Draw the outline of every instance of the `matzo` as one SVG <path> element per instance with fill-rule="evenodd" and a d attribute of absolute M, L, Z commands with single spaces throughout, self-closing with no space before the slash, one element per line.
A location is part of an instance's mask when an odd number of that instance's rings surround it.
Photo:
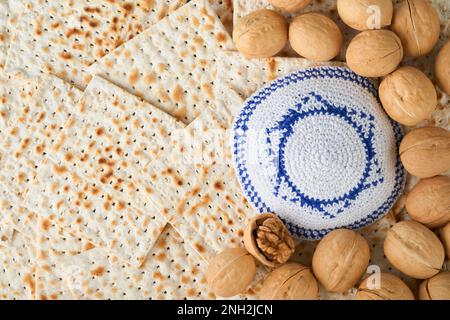
<path fill-rule="evenodd" d="M 23 199 L 27 193 L 30 186 L 35 178 L 36 174 L 36 168 L 34 162 L 26 161 L 18 161 L 11 156 L 8 151 L 0 149 L 0 166 L 2 169 L 0 172 L 0 182 L 10 195 L 11 200 L 19 199 Z"/>
<path fill-rule="evenodd" d="M 77 256 L 63 259 L 59 263 L 66 269 L 66 280 L 75 297 L 79 299 L 190 299 L 210 299 L 215 297 L 206 289 L 206 281 L 202 272 L 206 267 L 205 263 L 175 231 L 172 227 L 167 226 L 158 240 L 155 246 L 150 252 L 148 257 L 139 269 L 131 267 L 120 262 L 113 256 L 107 254 L 103 251 L 96 249 L 89 250 Z"/>
<path fill-rule="evenodd" d="M 140 190 L 133 181 L 139 176 L 142 169 L 149 162 L 168 144 L 174 131 L 184 128 L 184 125 L 162 111 L 117 87 L 100 77 L 94 77 L 77 106 L 70 112 L 70 116 L 58 136 L 52 146 L 51 153 L 61 164 L 111 193 L 113 196 L 125 198 L 134 206 L 146 210 L 153 210 L 146 207 L 145 190 Z"/>
<path fill-rule="evenodd" d="M 0 246 L 3 246 L 10 247 L 12 242 L 12 238 L 14 230 L 10 223 L 5 219 L 5 215 L 9 214 L 8 213 L 2 206 L 0 216 L 1 216 L 0 221 Z"/>
<path fill-rule="evenodd" d="M 209 3 L 211 7 L 216 13 L 219 17 L 224 26 L 230 34 L 232 33 L 233 21 L 233 5 L 232 0 L 208 0 Z"/>
<path fill-rule="evenodd" d="M 23 201 L 28 190 L 36 175 L 37 164 L 44 158 L 51 154 L 50 146 L 58 135 L 62 126 L 67 120 L 69 114 L 73 111 L 70 106 L 74 106 L 81 95 L 80 91 L 55 76 L 45 76 L 39 79 L 28 79 L 18 76 L 19 84 L 24 83 L 24 87 L 19 86 L 16 88 L 10 86 L 18 82 L 9 80 L 10 87 L 5 98 L 6 122 L 0 140 L 0 159 L 3 169 L 0 176 L 0 181 L 9 193 L 9 197 L 2 200 L 8 205 L 8 219 L 16 229 L 22 232 L 31 239 L 36 239 L 36 214 L 23 207 Z"/>
<path fill-rule="evenodd" d="M 144 260 L 148 251 L 153 245 L 163 226 L 156 216 L 133 208 L 129 202 L 112 196 L 103 190 L 100 186 L 87 182 L 75 173 L 62 165 L 46 159 L 39 164 L 38 174 L 35 180 L 35 184 L 29 191 L 25 200 L 25 206 L 36 211 L 47 223 L 54 224 L 74 232 L 75 235 L 80 236 L 100 247 L 113 253 L 127 263 L 139 266 Z"/>
<path fill-rule="evenodd" d="M 17 111 L 15 110 L 24 108 L 27 104 L 33 89 L 33 81 L 20 73 L 17 72 L 6 75 L 2 73 L 0 75 L 0 140 L 5 134 L 5 130 L 10 124 L 11 113 Z"/>
<path fill-rule="evenodd" d="M 25 237 L 21 233 L 14 233 L 11 247 L 0 246 L 0 299 L 5 300 L 30 300 L 35 298 L 35 249 Z"/>
<path fill-rule="evenodd" d="M 96 185 L 97 179 L 90 183 L 85 172 L 80 172 L 71 164 L 69 168 L 59 161 L 56 146 L 64 147 L 60 140 L 63 130 L 71 116 L 78 115 L 78 121 L 82 118 L 75 105 L 80 92 L 57 78 L 51 76 L 43 78 L 35 88 L 35 95 L 27 100 L 26 113 L 16 109 L 18 116 L 11 114 L 16 120 L 12 124 L 23 123 L 17 134 L 5 135 L 6 139 L 1 145 L 8 150 L 1 153 L 1 159 L 4 163 L 0 182 L 8 188 L 14 196 L 15 203 L 20 204 L 25 197 L 27 209 L 35 210 L 44 218 L 57 220 L 59 225 L 76 231 L 87 239 L 91 239 L 98 245 L 110 250 L 116 250 L 119 257 L 134 264 L 140 264 L 164 226 L 164 222 L 151 212 L 144 212 L 132 208 L 127 195 L 122 198 L 108 192 Z M 145 113 L 145 119 L 140 118 L 143 127 L 153 140 L 145 140 L 149 148 L 154 148 L 156 139 L 168 137 L 170 133 L 169 126 L 177 123 L 157 109 L 142 111 L 147 105 L 137 100 L 120 101 L 120 110 L 130 114 L 136 113 L 129 121 L 137 120 L 141 112 Z M 119 91 L 115 92 L 114 86 L 109 92 L 106 84 L 102 83 L 101 87 L 107 91 L 103 95 L 96 90 L 90 91 L 97 99 L 91 103 L 96 103 L 103 97 L 106 104 L 112 99 L 127 99 Z M 82 119 L 95 126 L 98 122 L 88 122 L 95 118 L 108 120 L 112 127 L 114 118 L 106 116 L 114 114 L 103 110 L 111 106 L 102 104 L 102 110 L 86 112 L 88 118 Z M 29 223 L 29 212 L 25 210 L 14 210 L 20 216 L 11 218 L 17 223 L 21 222 L 26 226 L 34 226 L 34 222 Z M 96 194 L 89 194 L 94 200 L 91 208 L 87 199 L 77 199 L 85 192 L 84 187 Z M 69 141 L 74 144 L 71 150 L 82 151 L 75 148 L 75 141 L 86 142 L 82 138 L 82 128 L 77 127 L 81 131 L 73 133 L 79 135 Z M 147 125 L 154 125 L 153 118 L 157 120 L 159 133 L 152 134 Z M 74 157 L 69 159 L 65 152 L 64 157 L 65 165 L 69 160 L 77 164 Z M 129 103 L 135 111 L 125 110 L 123 105 Z M 106 217 L 110 221 L 99 224 L 100 217 Z M 87 227 L 80 223 L 81 216 L 86 218 Z M 116 231 L 118 236 L 120 241 L 115 241 Z M 124 150 L 128 144 L 122 141 Z M 34 190 L 28 195 L 29 188 Z M 134 124 L 130 123 L 130 132 Z M 27 235 L 33 230 L 26 230 Z M 159 121 L 165 120 L 163 126 Z M 134 133 L 139 130 L 133 127 Z M 158 111 L 162 118 L 157 117 Z M 163 146 L 164 140 L 159 140 Z M 99 213 L 95 214 L 96 210 L 104 214 Z M 63 201 L 57 205 L 58 200 Z"/>
<path fill-rule="evenodd" d="M 92 244 L 87 241 L 72 234 L 66 230 L 48 222 L 46 219 L 38 219 L 37 224 L 39 228 L 39 235 L 35 242 L 37 247 L 36 272 L 36 299 L 43 300 L 64 300 L 73 299 L 72 294 L 64 278 L 67 271 L 59 262 L 62 259 L 73 256 L 94 248 Z"/>
<path fill-rule="evenodd" d="M 89 68 L 91 74 L 98 74 L 134 94 L 141 97 L 175 117 L 186 123 L 190 123 L 194 119 L 214 101 L 214 95 L 213 91 L 216 74 L 216 56 L 221 50 L 234 48 L 232 42 L 221 22 L 205 0 L 196 0 L 189 3 L 139 35 L 121 46 Z"/>
<path fill-rule="evenodd" d="M 30 74 L 39 74 L 43 72 L 56 74 L 67 81 L 74 83 L 81 88 L 85 88 L 91 77 L 86 71 L 87 67 L 106 54 L 133 37 L 185 3 L 185 0 L 160 0 L 148 1 L 144 0 L 133 2 L 121 0 L 113 1 L 89 0 L 65 1 L 61 2 L 33 0 L 25 1 L 10 1 L 12 15 L 7 25 L 11 31 L 10 44 L 6 66 L 6 70 L 20 69 Z"/>
<path fill-rule="evenodd" d="M 24 102 L 13 100 L 8 115 L 8 124 L 0 140 L 0 148 L 9 152 L 14 161 L 30 161 L 39 162 L 43 156 L 50 156 L 52 152 L 51 147 L 59 136 L 63 126 L 66 122 L 71 114 L 75 111 L 75 106 L 78 102 L 82 94 L 80 90 L 54 76 L 44 76 L 30 82 L 30 88 Z M 26 94 L 21 92 L 22 96 Z"/>
<path fill-rule="evenodd" d="M 9 9 L 8 0 L 1 0 L 0 3 L 0 71 L 4 68 L 6 60 L 7 53 L 8 47 L 8 41 L 9 37 L 7 29 L 7 22 L 9 15 Z"/>
<path fill-rule="evenodd" d="M 280 57 L 276 57 L 264 59 L 254 59 L 250 60 L 245 58 L 237 52 L 228 51 L 230 52 L 222 51 L 217 58 L 218 62 L 217 89 L 216 94 L 223 99 L 227 99 L 227 96 L 236 93 L 244 100 L 250 97 L 257 89 L 281 76 L 286 75 L 297 70 L 320 65 L 342 65 L 342 63 L 322 63 L 312 62 L 302 58 Z M 239 111 L 241 106 L 238 106 L 239 110 L 234 111 Z"/>

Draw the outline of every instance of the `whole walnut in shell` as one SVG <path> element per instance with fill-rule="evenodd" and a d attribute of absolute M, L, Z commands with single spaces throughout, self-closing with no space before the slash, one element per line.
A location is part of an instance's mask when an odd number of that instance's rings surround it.
<path fill-rule="evenodd" d="M 381 273 L 379 274 L 374 274 L 365 279 L 360 285 L 356 294 L 355 299 L 358 300 L 414 300 L 414 295 L 410 289 L 402 280 L 395 276 L 388 273 Z"/>
<path fill-rule="evenodd" d="M 450 272 L 442 272 L 429 279 L 423 281 L 419 288 L 419 300 L 450 300 Z"/>
<path fill-rule="evenodd" d="M 342 44 L 343 36 L 337 24 L 331 18 L 319 13 L 306 13 L 295 18 L 291 23 L 289 29 L 289 40 L 292 47 L 298 54 L 312 61 L 329 61 L 339 54 Z"/>
<path fill-rule="evenodd" d="M 261 9 L 239 19 L 233 30 L 233 40 L 238 51 L 248 58 L 267 58 L 273 56 L 283 49 L 288 39 L 288 25 L 283 16 L 272 10 L 265 9 Z"/>
<path fill-rule="evenodd" d="M 426 127 L 413 130 L 405 136 L 401 143 L 399 152 L 402 163 L 408 172 L 417 177 L 424 178 L 435 176 L 443 173 L 450 169 L 450 132 L 442 128 L 434 127 Z"/>
<path fill-rule="evenodd" d="M 391 118 L 404 125 L 411 126 L 415 126 L 420 122 L 430 117 L 437 105 L 437 93 L 434 85 L 428 77 L 421 71 L 412 67 L 406 66 L 398 69 L 386 77 L 381 83 L 379 89 L 379 93 L 382 104 L 386 112 Z"/>
<path fill-rule="evenodd" d="M 442 228 L 441 228 L 439 232 L 440 238 L 444 246 L 447 257 L 450 259 L 450 223 L 448 223 Z"/>
<path fill-rule="evenodd" d="M 294 263 L 287 263 L 272 271 L 265 279 L 259 294 L 259 298 L 265 300 L 317 300 L 319 297 L 319 288 L 316 280 L 310 270 L 310 269 L 300 264 Z"/>
<path fill-rule="evenodd" d="M 382 77 L 394 71 L 403 59 L 403 50 L 401 42 L 395 33 L 387 30 L 368 30 L 360 33 L 352 39 L 346 53 L 346 58 L 348 66 L 356 73 L 362 76 L 369 77 Z"/>
<path fill-rule="evenodd" d="M 276 215 L 269 213 L 262 214 L 250 219 L 244 232 L 244 243 L 247 251 L 263 264 L 270 267 L 274 267 L 284 263 L 289 260 L 295 250 L 294 241 L 289 232 L 281 220 Z"/>
<path fill-rule="evenodd" d="M 296 12 L 306 7 L 312 0 L 269 0 L 270 3 L 275 7 L 282 10 L 287 12 L 292 13 Z"/>
<path fill-rule="evenodd" d="M 337 8 L 339 15 L 345 24 L 356 30 L 362 31 L 372 29 L 380 29 L 391 24 L 393 13 L 393 5 L 392 0 L 337 0 Z"/>
<path fill-rule="evenodd" d="M 244 292 L 256 275 L 256 265 L 252 256 L 243 248 L 229 248 L 220 253 L 211 260 L 206 271 L 206 281 L 211 291 L 216 294 L 223 297 L 230 297 Z"/>
<path fill-rule="evenodd" d="M 435 63 L 435 76 L 438 84 L 441 89 L 450 96 L 450 39 L 443 47 L 439 52 L 436 58 Z"/>
<path fill-rule="evenodd" d="M 436 235 L 430 230 L 418 222 L 410 221 L 403 221 L 395 224 L 387 233 L 384 243 L 384 252 L 387 258 L 392 265 L 405 274 L 416 279 L 425 279 L 433 276 L 439 272 L 443 264 L 445 256 L 443 246 Z"/>
<path fill-rule="evenodd" d="M 438 15 L 432 4 L 431 4 L 426 0 L 405 0 L 397 5 L 396 6 L 394 12 L 394 17 L 392 22 L 391 29 L 398 35 L 402 42 L 406 56 L 417 57 L 430 53 L 438 41 L 440 33 L 440 20 Z"/>
<path fill-rule="evenodd" d="M 335 292 L 344 293 L 354 286 L 365 272 L 368 266 L 370 257 L 370 250 L 367 241 L 360 235 L 354 231 L 343 229 L 339 229 L 331 232 L 320 241 L 314 253 L 312 261 L 312 267 L 314 274 L 318 280 L 328 291 Z"/>
<path fill-rule="evenodd" d="M 408 212 L 411 218 L 425 225 L 430 228 L 440 227 L 450 222 L 450 177 L 444 176 L 438 176 L 430 178 L 423 179 L 416 185 L 414 187 L 408 195 L 405 204 Z"/>

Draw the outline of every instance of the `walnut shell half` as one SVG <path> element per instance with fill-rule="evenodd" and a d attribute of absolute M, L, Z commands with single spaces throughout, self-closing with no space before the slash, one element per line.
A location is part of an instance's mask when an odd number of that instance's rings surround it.
<path fill-rule="evenodd" d="M 259 261 L 263 264 L 269 267 L 275 267 L 286 262 L 291 257 L 295 250 L 294 239 L 290 236 L 289 232 L 281 220 L 275 215 L 271 213 L 265 213 L 250 219 L 244 232 L 244 244 L 248 252 Z"/>

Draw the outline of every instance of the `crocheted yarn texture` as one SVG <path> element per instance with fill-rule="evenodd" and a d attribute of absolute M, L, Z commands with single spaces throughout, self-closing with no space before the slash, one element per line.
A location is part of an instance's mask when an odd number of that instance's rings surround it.
<path fill-rule="evenodd" d="M 383 216 L 397 200 L 404 188 L 405 174 L 398 155 L 398 147 L 403 135 L 401 127 L 386 116 L 379 102 L 376 88 L 368 79 L 358 76 L 349 69 L 341 67 L 319 67 L 296 72 L 279 79 L 261 89 L 246 102 L 235 122 L 233 132 L 233 151 L 237 174 L 247 198 L 259 212 L 275 212 L 285 221 L 290 231 L 299 238 L 315 240 L 321 238 L 334 229 L 339 228 L 359 229 L 372 223 Z"/>

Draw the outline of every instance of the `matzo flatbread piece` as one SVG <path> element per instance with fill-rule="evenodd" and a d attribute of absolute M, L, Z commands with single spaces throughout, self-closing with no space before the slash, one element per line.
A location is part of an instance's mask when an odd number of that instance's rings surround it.
<path fill-rule="evenodd" d="M 12 245 L 11 247 L 0 246 L 0 299 L 5 300 L 31 300 L 35 298 L 35 271 L 36 267 L 35 262 L 35 248 L 30 244 L 28 239 L 16 231 L 13 236 Z"/>
<path fill-rule="evenodd" d="M 80 102 L 74 109 L 52 146 L 51 153 L 61 164 L 111 193 L 115 197 L 121 197 L 125 199 L 137 208 L 144 210 L 153 210 L 146 207 L 146 194 L 152 191 L 140 189 L 135 185 L 134 181 L 140 174 L 145 165 L 164 149 L 169 142 L 173 132 L 184 128 L 183 124 L 162 111 L 97 76 L 93 78 L 86 90 Z"/>
<path fill-rule="evenodd" d="M 277 78 L 298 70 L 321 65 L 342 65 L 342 63 L 322 63 L 312 62 L 302 58 L 280 57 L 276 57 L 264 59 L 246 59 L 237 52 L 229 51 L 222 51 L 217 58 L 218 66 L 216 94 L 222 99 L 227 99 L 227 96 L 237 94 L 244 100 L 250 97 L 258 89 Z M 239 112 L 241 106 L 239 106 L 239 110 L 234 111 Z"/>
<path fill-rule="evenodd" d="M 90 182 L 74 166 L 66 167 L 59 159 L 55 148 L 58 144 L 63 147 L 60 140 L 63 129 L 70 117 L 77 113 L 75 102 L 80 92 L 57 78 L 50 76 L 41 80 L 32 99 L 29 99 L 24 112 L 12 113 L 14 126 L 21 123 L 18 133 L 11 136 L 3 135 L 8 138 L 2 145 L 8 150 L 1 152 L 0 160 L 4 163 L 0 182 L 10 190 L 14 197 L 16 207 L 20 208 L 25 198 L 25 207 L 36 212 L 50 221 L 56 220 L 59 225 L 74 231 L 108 250 L 116 250 L 119 257 L 134 264 L 141 263 L 161 231 L 165 222 L 159 220 L 150 212 L 145 213 L 130 207 L 128 198 L 122 199 L 95 184 L 99 181 Z M 27 210 L 16 210 L 17 215 L 12 220 L 23 225 L 22 231 L 27 226 L 34 226 Z M 107 118 L 108 112 L 102 109 L 95 113 L 91 113 L 86 122 L 95 126 L 97 122 Z M 89 130 L 87 125 L 75 133 L 80 137 L 75 137 L 70 141 L 74 146 L 83 142 L 83 130 Z M 146 105 L 129 101 L 137 116 L 141 107 Z M 168 118 L 163 125 L 158 122 L 158 129 L 162 132 L 171 122 Z M 103 95 L 116 99 L 120 94 L 109 91 Z M 148 120 L 145 124 L 152 124 L 153 117 L 147 114 Z M 75 160 L 64 154 L 64 161 Z M 109 219 L 109 221 L 100 223 L 100 217 Z M 86 199 L 80 198 L 83 193 L 89 193 Z M 155 145 L 147 140 L 149 149 Z M 124 102 L 120 101 L 120 108 L 124 108 Z M 112 124 L 114 119 L 110 117 L 108 123 Z M 107 90 L 106 85 L 102 84 L 101 87 Z M 27 234 L 34 233 L 29 228 Z M 89 196 L 94 199 L 91 205 Z M 127 145 L 123 140 L 123 149 Z M 34 190 L 28 195 L 28 189 Z M 166 129 L 165 136 L 170 133 Z M 83 217 L 87 220 L 82 224 Z M 142 126 L 149 132 L 148 127 Z"/>
<path fill-rule="evenodd" d="M 26 87 L 13 88 L 14 84 L 25 81 L 20 76 L 16 78 L 12 74 L 6 82 L 10 87 L 5 97 L 6 125 L 0 138 L 0 159 L 3 169 L 0 175 L 0 182 L 10 194 L 8 198 L 3 199 L 9 209 L 8 219 L 16 229 L 20 231 L 33 240 L 37 238 L 36 231 L 36 214 L 22 206 L 29 187 L 35 178 L 38 165 L 42 159 L 51 156 L 50 147 L 56 138 L 80 97 L 82 92 L 55 76 L 44 76 L 38 79 L 26 79 Z"/>
<path fill-rule="evenodd" d="M 59 264 L 59 260 L 77 255 L 94 248 L 94 245 L 87 241 L 70 233 L 65 229 L 61 228 L 45 219 L 38 219 L 37 222 L 39 229 L 39 235 L 35 242 L 37 247 L 36 274 L 36 299 L 41 300 L 69 300 L 74 298 L 64 278 L 67 271 L 63 266 Z"/>
<path fill-rule="evenodd" d="M 27 100 L 22 103 L 15 101 L 8 115 L 9 122 L 4 134 L 0 138 L 0 148 L 9 152 L 10 156 L 16 161 L 24 161 L 38 162 L 45 156 L 51 156 L 52 151 L 51 147 L 59 136 L 62 129 L 71 114 L 75 111 L 75 107 L 79 100 L 82 94 L 80 90 L 55 76 L 46 75 L 32 81 L 32 87 L 27 95 Z"/>
<path fill-rule="evenodd" d="M 72 232 L 77 236 L 82 237 L 100 247 L 113 253 L 125 262 L 138 266 L 144 261 L 148 251 L 153 245 L 165 223 L 159 221 L 155 215 L 133 208 L 127 200 L 119 199 L 104 191 L 101 187 L 86 181 L 63 165 L 45 159 L 39 165 L 38 174 L 34 182 L 35 184 L 29 191 L 25 200 L 25 206 L 36 211 L 41 218 L 47 220 L 46 224 L 55 224 Z"/>
<path fill-rule="evenodd" d="M 2 139 L 5 134 L 5 130 L 10 124 L 11 113 L 15 112 L 16 109 L 26 107 L 32 91 L 34 84 L 32 80 L 26 77 L 21 73 L 15 72 L 17 73 L 4 74 L 0 74 L 0 139 Z"/>
<path fill-rule="evenodd" d="M 23 199 L 27 193 L 32 183 L 36 176 L 37 171 L 34 162 L 26 161 L 18 161 L 11 156 L 9 152 L 2 149 L 0 149 L 0 165 L 2 169 L 0 172 L 0 183 L 10 195 L 10 200 L 19 201 L 18 199 Z"/>
<path fill-rule="evenodd" d="M 2 182 L 13 190 L 18 203 L 25 197 L 25 206 L 50 221 L 55 219 L 59 225 L 73 231 L 107 250 L 115 250 L 117 256 L 133 264 L 140 264 L 163 228 L 165 222 L 153 213 L 132 208 L 132 195 L 109 186 L 109 181 L 102 182 L 101 178 L 110 172 L 101 173 L 105 166 L 116 160 L 123 162 L 122 156 L 129 153 L 129 158 L 133 159 L 128 166 L 123 165 L 125 174 L 130 171 L 129 167 L 136 165 L 135 161 L 148 147 L 148 155 L 158 151 L 170 135 L 170 124 L 177 125 L 176 121 L 159 110 L 144 103 L 128 94 L 120 94 L 124 91 L 109 85 L 101 79 L 93 80 L 92 85 L 86 92 L 83 107 L 87 110 L 83 114 L 75 104 L 79 92 L 74 93 L 71 86 L 60 80 L 53 80 L 61 86 L 56 86 L 46 82 L 48 78 L 42 80 L 28 106 L 27 111 L 20 115 L 14 123 L 23 123 L 20 132 L 2 145 L 10 151 L 3 153 L 7 170 L 2 171 Z M 90 152 L 89 145 L 95 138 L 97 152 L 88 155 L 98 156 L 93 163 L 89 157 L 84 159 L 83 148 Z M 24 222 L 29 219 L 25 211 L 19 210 L 25 214 L 12 220 Z M 86 199 L 80 198 L 83 193 L 89 193 L 93 203 Z M 119 134 L 120 130 L 127 131 L 135 135 Z M 105 135 L 99 138 L 100 130 L 105 130 Z M 118 147 L 123 149 L 124 153 L 117 154 Z M 116 153 L 114 157 L 103 152 Z M 27 194 L 28 189 L 33 189 L 32 194 Z M 104 217 L 108 222 L 99 221 Z M 87 164 L 83 167 L 83 158 Z M 156 141 L 160 143 L 156 148 Z M 91 130 L 92 135 L 87 134 Z"/>
<path fill-rule="evenodd" d="M 7 25 L 11 31 L 10 44 L 6 66 L 6 70 L 20 69 L 30 74 L 51 73 L 55 74 L 67 81 L 74 83 L 81 88 L 85 87 L 91 78 L 86 71 L 87 67 L 106 54 L 130 39 L 184 4 L 187 0 L 156 0 L 128 1 L 122 0 L 110 1 L 94 0 L 56 1 L 26 0 L 28 1 L 10 1 L 12 15 Z"/>
<path fill-rule="evenodd" d="M 112 299 L 116 300 L 147 299 L 211 299 L 215 296 L 207 291 L 205 276 L 202 271 L 206 269 L 206 264 L 178 234 L 168 225 L 161 235 L 153 249 L 149 253 L 148 257 L 140 268 L 134 268 L 122 263 L 114 257 L 98 249 L 92 249 L 74 257 L 62 259 L 59 264 L 66 270 L 66 280 L 74 295 L 78 299 Z"/>
<path fill-rule="evenodd" d="M 97 74 L 138 96 L 186 123 L 190 123 L 194 119 L 214 101 L 214 82 L 216 75 L 216 57 L 219 51 L 234 48 L 231 39 L 218 17 L 205 0 L 196 0 L 189 3 L 115 50 L 88 69 L 93 74 Z"/>
<path fill-rule="evenodd" d="M 14 231 L 13 227 L 10 224 L 4 217 L 4 216 L 8 214 L 8 213 L 5 209 L 1 208 L 1 212 L 0 214 L 3 218 L 0 218 L 0 246 L 3 246 L 10 247 L 12 242 L 12 238 Z"/>
<path fill-rule="evenodd" d="M 208 0 L 209 3 L 211 7 L 216 13 L 219 17 L 224 26 L 230 34 L 232 33 L 233 23 L 233 5 L 232 0 Z"/>
<path fill-rule="evenodd" d="M 0 3 L 0 70 L 2 70 L 3 69 L 5 65 L 8 48 L 8 41 L 9 37 L 7 29 L 7 21 L 9 17 L 9 11 L 8 0 L 1 0 Z"/>

